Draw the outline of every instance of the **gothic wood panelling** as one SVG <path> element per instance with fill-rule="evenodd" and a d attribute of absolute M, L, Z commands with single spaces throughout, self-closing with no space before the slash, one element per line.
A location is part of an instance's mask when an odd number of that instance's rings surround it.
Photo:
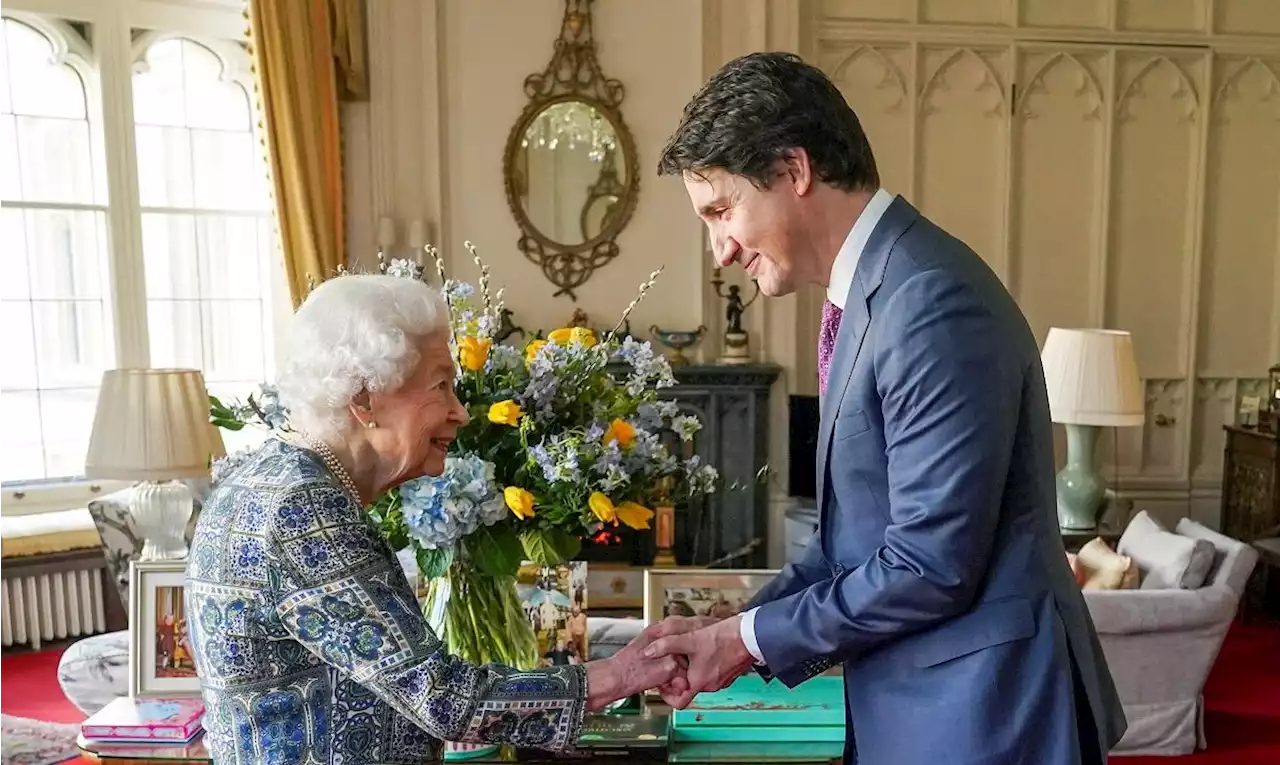
<path fill-rule="evenodd" d="M 822 0 L 816 23 L 820 61 L 857 110 L 879 159 L 884 183 L 977 250 L 1006 280 L 1041 341 L 1050 326 L 1106 326 L 1133 331 L 1146 393 L 1147 422 L 1104 436 L 1099 450 L 1126 490 L 1136 490 L 1146 505 L 1171 518 L 1186 514 L 1214 523 L 1221 471 L 1222 425 L 1235 420 L 1241 397 L 1262 388 L 1266 368 L 1280 359 L 1280 140 L 1280 3 L 1258 0 L 991 0 L 892 2 Z M 817 315 L 800 319 L 816 327 Z"/>
<path fill-rule="evenodd" d="M 1276 284 L 1280 283 L 1280 224 L 1280 82 L 1278 60 L 1249 56 L 1223 56 L 1215 59 L 1205 195 L 1205 215 L 1197 371 L 1208 377 L 1247 376 L 1259 372 L 1259 359 L 1280 359 L 1275 342 L 1280 313 Z"/>
<path fill-rule="evenodd" d="M 1093 295 L 1101 293 L 1101 265 L 1093 254 L 1103 250 L 1099 244 L 1105 233 L 1105 209 L 1099 189 L 1105 188 L 1109 131 L 1109 62 L 1104 50 L 1019 49 L 1016 97 L 1013 110 L 1010 272 L 1007 281 L 1022 305 L 1039 341 L 1043 341 L 1050 326 L 1084 326 L 1094 323 Z"/>

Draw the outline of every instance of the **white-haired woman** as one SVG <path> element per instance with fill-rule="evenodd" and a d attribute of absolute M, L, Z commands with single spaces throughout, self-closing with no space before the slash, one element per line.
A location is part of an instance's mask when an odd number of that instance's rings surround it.
<path fill-rule="evenodd" d="M 683 682 L 674 660 L 652 661 L 640 657 L 647 634 L 608 660 L 523 672 L 495 665 L 474 666 L 449 655 L 425 622 L 394 553 L 367 520 L 361 508 L 389 488 L 416 477 L 441 474 L 450 442 L 468 415 L 453 392 L 455 366 L 448 346 L 448 310 L 437 291 L 420 281 L 392 276 L 349 275 L 327 281 L 312 292 L 294 317 L 278 388 L 296 438 L 271 439 L 219 481 L 204 504 L 193 540 L 186 589 L 191 635 L 206 708 L 206 745 L 217 763 L 418 763 L 439 757 L 442 741 L 506 743 L 557 751 L 575 744 L 584 713 L 645 689 Z"/>

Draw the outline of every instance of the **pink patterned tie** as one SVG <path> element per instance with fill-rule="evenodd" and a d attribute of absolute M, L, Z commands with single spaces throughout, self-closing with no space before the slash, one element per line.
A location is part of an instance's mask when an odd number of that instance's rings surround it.
<path fill-rule="evenodd" d="M 820 388 L 820 394 L 826 394 L 829 367 L 835 346 L 843 310 L 829 301 L 824 301 L 818 351 L 818 365 Z"/>

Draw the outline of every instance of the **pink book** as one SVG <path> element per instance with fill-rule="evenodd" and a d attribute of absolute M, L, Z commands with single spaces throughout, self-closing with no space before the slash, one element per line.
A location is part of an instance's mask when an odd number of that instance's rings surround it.
<path fill-rule="evenodd" d="M 205 708 L 202 698 L 163 699 L 117 698 L 82 724 L 81 733 L 87 739 L 128 743 L 137 742 L 184 742 L 190 740 L 201 731 Z"/>

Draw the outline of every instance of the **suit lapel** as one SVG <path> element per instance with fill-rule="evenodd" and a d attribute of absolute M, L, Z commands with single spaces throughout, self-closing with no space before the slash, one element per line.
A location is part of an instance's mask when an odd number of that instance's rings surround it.
<path fill-rule="evenodd" d="M 918 212 L 899 195 L 889 206 L 873 231 L 855 269 L 853 280 L 842 316 L 828 376 L 828 389 L 821 399 L 817 462 L 817 494 L 821 517 L 825 518 L 826 477 L 835 420 L 861 350 L 870 321 L 869 301 L 883 281 L 889 254 L 897 240 L 918 216 Z"/>

